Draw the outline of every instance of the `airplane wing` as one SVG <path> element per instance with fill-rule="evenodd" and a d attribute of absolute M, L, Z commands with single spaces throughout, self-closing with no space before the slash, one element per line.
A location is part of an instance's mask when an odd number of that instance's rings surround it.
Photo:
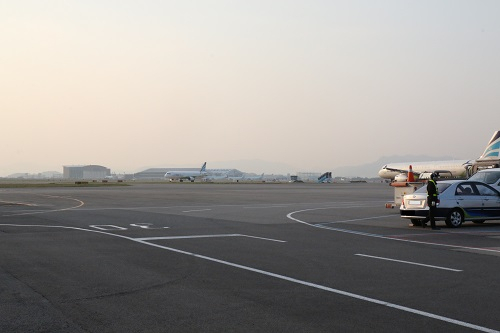
<path fill-rule="evenodd" d="M 422 179 L 427 179 L 430 174 L 434 173 L 438 174 L 439 177 L 443 177 L 447 178 L 452 176 L 452 172 L 448 170 L 443 170 L 437 169 L 435 170 L 428 170 L 420 172 L 416 171 L 413 170 L 414 175 L 415 175 Z M 408 170 L 393 168 L 386 168 L 386 170 L 399 172 L 401 173 L 408 174 Z M 448 176 L 443 176 L 446 174 Z"/>
<path fill-rule="evenodd" d="M 393 171 L 398 172 L 405 174 L 408 174 L 408 170 L 406 169 L 402 169 L 392 168 L 386 167 L 385 169 L 389 171 Z M 420 175 L 421 172 L 420 172 L 413 170 L 414 175 Z"/>
<path fill-rule="evenodd" d="M 391 171 L 395 171 L 403 173 L 407 173 L 409 171 L 407 170 L 393 168 L 385 167 L 384 169 Z"/>
<path fill-rule="evenodd" d="M 439 178 L 451 178 L 452 176 L 452 172 L 447 170 L 433 170 L 435 171 L 427 172 L 422 172 L 420 176 L 419 175 L 419 179 L 430 179 L 431 174 L 433 173 L 437 174 Z"/>

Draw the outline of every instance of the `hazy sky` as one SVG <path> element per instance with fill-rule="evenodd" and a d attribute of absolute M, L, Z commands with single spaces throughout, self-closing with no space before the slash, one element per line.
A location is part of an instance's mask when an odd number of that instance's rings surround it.
<path fill-rule="evenodd" d="M 176 166 L 197 167 L 207 160 L 208 168 L 221 166 L 221 161 L 258 160 L 284 163 L 294 168 L 283 172 L 331 170 L 335 167 L 373 162 L 382 156 L 414 154 L 460 158 L 478 158 L 495 130 L 500 130 L 500 1 L 420 0 L 416 1 L 254 0 L 249 1 L 219 0 L 140 1 L 2 0 L 0 4 L 0 73 L 1 147 L 0 177 L 16 172 L 62 171 L 62 165 L 95 164 L 107 166 L 115 172 L 137 172 L 148 166 Z M 244 171 L 261 173 L 269 171 L 254 169 Z"/>

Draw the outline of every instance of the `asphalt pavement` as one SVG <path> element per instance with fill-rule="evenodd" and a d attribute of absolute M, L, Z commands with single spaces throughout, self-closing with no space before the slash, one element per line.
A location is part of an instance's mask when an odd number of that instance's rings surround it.
<path fill-rule="evenodd" d="M 500 304 L 500 222 L 492 221 L 480 225 L 467 222 L 459 229 L 449 229 L 442 223 L 440 231 L 409 226 L 409 221 L 400 218 L 398 210 L 384 207 L 393 197 L 393 189 L 384 183 L 324 184 L 241 184 L 165 183 L 110 187 L 0 189 L 0 332 L 275 332 L 496 332 L 500 331 L 498 311 Z"/>

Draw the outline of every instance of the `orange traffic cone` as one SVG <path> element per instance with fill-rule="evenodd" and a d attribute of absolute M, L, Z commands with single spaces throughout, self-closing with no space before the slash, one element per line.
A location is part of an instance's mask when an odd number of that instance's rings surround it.
<path fill-rule="evenodd" d="M 414 174 L 413 173 L 412 167 L 410 164 L 409 168 L 407 181 L 410 182 L 415 182 Z"/>

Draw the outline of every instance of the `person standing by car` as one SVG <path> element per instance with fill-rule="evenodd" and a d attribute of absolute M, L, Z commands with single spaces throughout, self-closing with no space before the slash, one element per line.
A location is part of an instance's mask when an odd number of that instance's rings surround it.
<path fill-rule="evenodd" d="M 436 227 L 435 222 L 435 217 L 438 201 L 439 203 L 438 194 L 438 190 L 436 182 L 437 177 L 437 173 L 432 173 L 429 180 L 427 184 L 427 202 L 429 209 L 429 218 L 432 230 L 438 230 L 441 228 Z M 425 227 L 425 223 L 422 223 L 423 227 Z"/>

